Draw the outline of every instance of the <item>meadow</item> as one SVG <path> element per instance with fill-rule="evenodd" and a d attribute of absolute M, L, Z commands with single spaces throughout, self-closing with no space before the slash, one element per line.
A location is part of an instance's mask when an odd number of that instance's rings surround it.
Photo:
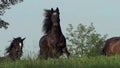
<path fill-rule="evenodd" d="M 8 61 L 8 60 L 0 62 L 0 68 L 119 68 L 120 66 L 120 56 L 116 55 L 117 56 L 104 56 L 88 57 L 77 58 L 73 57 L 68 58 L 52 59 L 45 60 L 41 59 L 31 60 L 32 59 L 26 60 L 24 58 L 24 60 Z"/>

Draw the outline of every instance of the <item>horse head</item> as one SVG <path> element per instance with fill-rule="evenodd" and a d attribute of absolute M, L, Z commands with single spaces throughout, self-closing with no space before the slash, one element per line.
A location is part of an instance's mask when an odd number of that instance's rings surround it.
<path fill-rule="evenodd" d="M 19 59 L 20 59 L 21 55 L 22 57 L 23 50 L 22 52 L 23 46 L 23 40 L 24 42 L 25 38 L 22 39 L 21 37 L 17 37 L 16 39 L 15 37 L 8 48 L 6 48 L 6 53 L 8 53 L 8 58 L 9 56 L 12 60 Z"/>

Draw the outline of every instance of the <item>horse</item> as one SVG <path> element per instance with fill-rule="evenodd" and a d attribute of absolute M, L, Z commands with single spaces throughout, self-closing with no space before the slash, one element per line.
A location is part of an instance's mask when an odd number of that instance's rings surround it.
<path fill-rule="evenodd" d="M 120 37 L 114 37 L 107 39 L 105 43 L 105 47 L 104 45 L 102 52 L 104 55 L 113 55 L 120 54 Z"/>
<path fill-rule="evenodd" d="M 46 58 L 44 59 L 51 58 L 57 58 L 63 54 L 64 52 L 67 56 L 68 58 L 70 54 L 67 49 L 66 45 L 66 41 L 65 37 L 62 32 L 60 24 L 60 18 L 59 14 L 60 16 L 59 8 L 55 8 L 57 9 L 55 11 L 52 7 L 51 9 L 46 9 L 45 12 L 45 19 L 43 23 L 43 29 L 44 35 L 40 38 L 39 43 L 40 52 L 39 53 L 39 57 Z"/>
<path fill-rule="evenodd" d="M 7 59 L 15 61 L 16 60 L 20 60 L 20 56 L 21 57 L 23 53 L 22 48 L 23 50 L 23 42 L 25 39 L 24 37 L 23 39 L 20 37 L 16 37 L 18 38 L 14 38 L 9 47 L 5 49 L 6 51 L 6 53 L 7 55 L 3 57 L 0 57 L 0 60 L 6 60 Z"/>

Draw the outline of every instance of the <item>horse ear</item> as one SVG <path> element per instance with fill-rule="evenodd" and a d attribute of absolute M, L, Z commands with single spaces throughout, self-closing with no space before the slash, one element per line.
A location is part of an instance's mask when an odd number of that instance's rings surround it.
<path fill-rule="evenodd" d="M 24 41 L 26 38 L 21 39 Z"/>
<path fill-rule="evenodd" d="M 56 11 L 59 12 L 59 8 L 57 6 Z"/>
<path fill-rule="evenodd" d="M 53 11 L 53 8 L 51 8 L 51 11 Z"/>

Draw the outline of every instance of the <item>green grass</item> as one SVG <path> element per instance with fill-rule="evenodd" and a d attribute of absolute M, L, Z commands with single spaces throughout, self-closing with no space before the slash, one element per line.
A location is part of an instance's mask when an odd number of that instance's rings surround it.
<path fill-rule="evenodd" d="M 68 59 L 62 59 L 64 58 L 58 59 L 54 59 L 42 60 L 38 59 L 40 60 L 24 60 L 10 61 L 6 61 L 0 62 L 0 68 L 119 68 L 120 66 L 120 56 L 108 56 L 110 57 L 106 56 L 98 56 L 96 57 L 90 57 L 76 58 L 72 57 Z"/>

